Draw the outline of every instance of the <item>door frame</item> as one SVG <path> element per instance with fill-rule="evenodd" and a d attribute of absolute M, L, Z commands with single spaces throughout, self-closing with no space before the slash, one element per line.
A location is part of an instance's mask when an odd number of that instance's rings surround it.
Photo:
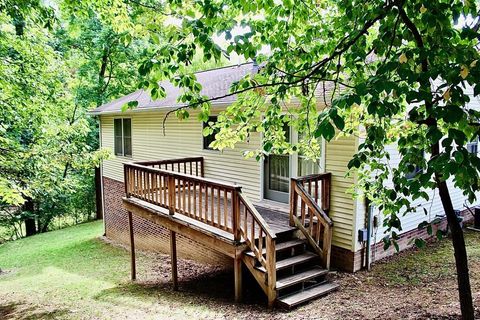
<path fill-rule="evenodd" d="M 261 158 L 260 179 L 260 189 L 261 195 L 260 197 L 261 201 L 265 200 L 279 202 L 274 200 L 266 198 L 265 195 L 267 186 L 265 182 L 266 182 L 267 174 L 265 166 L 265 158 Z M 298 152 L 293 154 L 289 155 L 289 173 L 290 177 L 297 177 L 298 167 Z M 320 168 L 322 173 L 326 172 L 326 142 L 324 138 L 321 138 L 321 148 Z M 290 129 L 290 140 L 293 144 L 298 142 L 298 131 Z M 265 134 L 261 133 L 261 140 L 262 142 Z M 289 189 L 288 193 L 290 194 L 291 190 L 290 189 L 291 185 L 289 183 Z M 288 197 L 288 204 L 291 197 Z"/>

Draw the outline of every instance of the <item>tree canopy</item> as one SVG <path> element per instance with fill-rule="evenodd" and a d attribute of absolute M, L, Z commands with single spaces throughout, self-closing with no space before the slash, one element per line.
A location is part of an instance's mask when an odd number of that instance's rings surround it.
<path fill-rule="evenodd" d="M 479 188 L 480 162 L 476 154 L 469 153 L 465 144 L 478 139 L 480 113 L 471 105 L 480 92 L 478 54 L 479 26 L 478 3 L 474 1 L 414 1 L 392 0 L 358 1 L 275 1 L 271 0 L 239 1 L 225 0 L 221 1 L 202 0 L 198 1 L 134 2 L 155 12 L 161 19 L 153 21 L 147 31 L 154 40 L 160 29 L 167 41 L 158 45 L 149 57 L 142 62 L 139 72 L 146 77 L 143 86 L 149 89 L 153 98 L 161 98 L 165 92 L 158 84 L 159 79 L 168 79 L 185 90 L 178 100 L 186 105 L 175 112 L 179 118 L 187 118 L 192 108 L 200 109 L 199 120 L 208 120 L 211 97 L 204 97 L 194 75 L 180 72 L 181 67 L 189 64 L 196 51 L 201 50 L 206 61 L 234 53 L 248 59 L 254 59 L 261 65 L 258 73 L 249 75 L 231 87 L 231 95 L 236 94 L 239 99 L 220 116 L 217 148 L 230 147 L 253 132 L 264 132 L 263 147 L 254 154 L 258 157 L 272 153 L 286 153 L 312 149 L 318 136 L 330 140 L 341 134 L 359 136 L 361 143 L 349 166 L 358 173 L 360 193 L 367 197 L 384 212 L 388 236 L 384 241 L 387 246 L 394 242 L 402 228 L 400 216 L 416 210 L 412 201 L 418 198 L 430 201 L 427 190 L 438 189 L 449 223 L 456 252 L 460 287 L 469 287 L 467 269 L 461 267 L 461 259 L 466 265 L 463 236 L 456 220 L 446 181 L 450 179 L 473 201 Z M 116 28 L 129 31 L 130 27 L 119 18 L 130 3 L 119 1 L 105 16 L 117 21 Z M 297 145 L 292 145 L 286 141 L 282 126 L 286 122 L 299 131 L 305 139 Z M 402 161 L 397 167 L 390 167 L 387 146 L 395 142 Z M 461 303 L 465 318 L 473 318 L 471 296 Z M 217 40 L 218 36 L 226 41 L 224 47 Z M 394 181 L 392 187 L 386 184 L 387 179 Z M 418 172 L 412 179 L 409 174 L 414 170 Z"/>
<path fill-rule="evenodd" d="M 72 21 L 72 29 L 85 30 L 81 36 L 67 35 L 75 51 L 61 53 L 42 31 L 52 25 L 53 9 L 46 9 L 36 1 L 23 1 L 12 11 L 7 0 L 0 3 L 2 27 L 1 53 L 8 66 L 0 67 L 1 80 L 15 78 L 2 84 L 2 104 L 8 104 L 1 126 L 3 149 L 34 150 L 31 141 L 46 141 L 43 128 L 29 124 L 28 113 L 32 110 L 62 114 L 75 109 L 76 101 L 84 106 L 97 105 L 133 86 L 146 88 L 155 100 L 166 95 L 158 81 L 166 79 L 183 89 L 179 101 L 185 104 L 174 112 L 181 119 L 189 117 L 191 109 L 199 109 L 199 121 L 208 121 L 212 101 L 223 97 L 204 97 L 191 67 L 200 55 L 204 63 L 221 63 L 234 55 L 253 60 L 259 65 L 258 71 L 233 84 L 228 95 L 236 95 L 238 99 L 219 116 L 216 148 L 231 147 L 254 132 L 263 132 L 264 139 L 260 149 L 246 155 L 260 158 L 268 154 L 301 152 L 312 158 L 318 157 L 318 137 L 331 140 L 341 135 L 356 135 L 361 143 L 349 166 L 358 177 L 357 192 L 367 198 L 385 214 L 384 222 L 388 232 L 384 245 L 394 245 L 402 229 L 400 216 L 415 211 L 414 199 L 430 200 L 427 190 L 437 189 L 451 229 L 457 265 L 462 311 L 466 320 L 473 317 L 466 253 L 462 232 L 456 217 L 446 181 L 450 180 L 473 202 L 479 189 L 480 162 L 476 154 L 467 151 L 467 142 L 478 140 L 480 112 L 473 105 L 480 92 L 479 80 L 480 70 L 478 46 L 480 22 L 478 1 L 468 0 L 379 0 L 365 1 L 267 0 L 239 1 L 227 0 L 167 1 L 145 0 L 58 1 L 58 9 Z M 0 193 L 5 201 L 18 201 L 29 196 L 21 181 L 2 177 Z M 296 145 L 288 142 L 283 128 L 286 122 L 304 137 Z M 390 167 L 388 145 L 396 143 L 401 160 L 398 166 Z M 25 35 L 17 34 L 29 21 L 42 21 L 45 26 L 26 28 Z M 74 163 L 74 151 L 64 153 L 63 163 Z M 74 75 L 66 71 L 78 61 L 85 61 Z M 70 64 L 57 63 L 60 56 L 70 58 Z M 17 158 L 7 156 L 2 163 L 16 163 Z M 131 59 L 138 61 L 138 68 L 123 63 Z M 64 92 L 71 78 L 75 89 Z M 29 167 L 30 162 L 5 169 Z M 34 66 L 26 66 L 31 59 L 37 60 Z M 25 121 L 16 123 L 16 115 Z M 102 58 L 115 52 L 115 57 Z M 33 121 L 43 121 L 41 115 Z"/>

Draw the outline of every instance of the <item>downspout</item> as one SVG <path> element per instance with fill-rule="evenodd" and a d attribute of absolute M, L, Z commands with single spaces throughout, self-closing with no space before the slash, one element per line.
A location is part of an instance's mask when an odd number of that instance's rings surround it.
<path fill-rule="evenodd" d="M 369 272 L 371 269 L 371 244 L 372 226 L 372 222 L 373 212 L 370 200 L 366 197 L 365 198 L 365 216 L 367 217 L 367 221 L 366 225 L 367 229 L 366 252 L 366 267 Z"/>
<path fill-rule="evenodd" d="M 105 208 L 105 201 L 104 192 L 103 171 L 103 158 L 100 163 L 100 181 L 101 191 L 102 211 L 103 223 L 104 227 L 104 231 L 103 235 L 105 238 L 106 234 L 106 229 Z M 102 147 L 102 128 L 101 117 L 99 114 L 98 118 L 99 130 L 99 148 L 101 151 Z"/>

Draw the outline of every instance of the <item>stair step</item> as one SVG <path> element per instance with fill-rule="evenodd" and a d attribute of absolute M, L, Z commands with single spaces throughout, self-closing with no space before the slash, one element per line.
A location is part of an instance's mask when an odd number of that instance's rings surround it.
<path fill-rule="evenodd" d="M 295 239 L 291 240 L 283 242 L 276 244 L 275 250 L 276 252 L 292 248 L 305 243 L 305 241 L 300 239 Z M 251 251 L 248 251 L 244 253 L 253 258 L 255 258 L 255 254 Z M 266 248 L 263 248 L 262 251 L 263 254 L 266 254 Z"/>
<path fill-rule="evenodd" d="M 333 291 L 338 289 L 338 285 L 334 283 L 328 282 L 324 282 L 324 283 L 311 287 L 303 291 L 301 291 L 282 297 L 278 298 L 278 302 L 290 308 L 308 301 L 313 299 L 327 294 Z"/>
<path fill-rule="evenodd" d="M 306 252 L 292 257 L 281 260 L 276 262 L 276 269 L 277 271 L 283 269 L 299 264 L 310 261 L 319 257 L 315 254 L 310 252 Z M 262 272 L 266 272 L 266 270 L 263 266 L 256 268 Z"/>
<path fill-rule="evenodd" d="M 280 290 L 285 288 L 302 282 L 314 278 L 328 274 L 328 270 L 322 268 L 318 266 L 316 266 L 305 271 L 289 276 L 280 279 L 276 282 L 276 286 L 277 290 Z"/>

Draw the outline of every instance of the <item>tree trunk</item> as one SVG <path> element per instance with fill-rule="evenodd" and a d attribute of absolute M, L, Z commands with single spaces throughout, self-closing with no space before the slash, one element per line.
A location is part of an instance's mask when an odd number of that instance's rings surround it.
<path fill-rule="evenodd" d="M 25 222 L 26 234 L 25 234 L 27 237 L 36 234 L 37 232 L 35 219 L 31 217 L 32 218 L 27 218 L 23 221 Z M 24 205 L 24 210 L 29 212 L 32 213 L 34 212 L 34 204 L 32 200 L 33 199 L 27 199 L 27 200 Z"/>
<path fill-rule="evenodd" d="M 474 312 L 472 296 L 469 275 L 468 261 L 464 237 L 463 231 L 454 210 L 446 182 L 439 182 L 438 187 L 441 200 L 447 217 L 448 225 L 451 231 L 451 235 L 454 252 L 457 275 L 458 290 L 461 310 L 463 320 L 474 320 Z"/>
<path fill-rule="evenodd" d="M 435 177 L 441 200 L 447 219 L 448 225 L 451 231 L 451 235 L 454 252 L 457 275 L 458 292 L 462 317 L 463 320 L 474 320 L 474 310 L 471 289 L 469 274 L 468 261 L 463 231 L 454 209 L 448 188 L 447 183 L 441 180 L 438 172 Z M 439 143 L 432 146 L 432 158 L 438 156 L 440 149 Z"/>
<path fill-rule="evenodd" d="M 100 168 L 98 167 L 96 168 L 95 169 L 95 184 L 96 204 L 96 219 L 100 220 L 103 219 L 103 207 L 102 194 Z"/>

